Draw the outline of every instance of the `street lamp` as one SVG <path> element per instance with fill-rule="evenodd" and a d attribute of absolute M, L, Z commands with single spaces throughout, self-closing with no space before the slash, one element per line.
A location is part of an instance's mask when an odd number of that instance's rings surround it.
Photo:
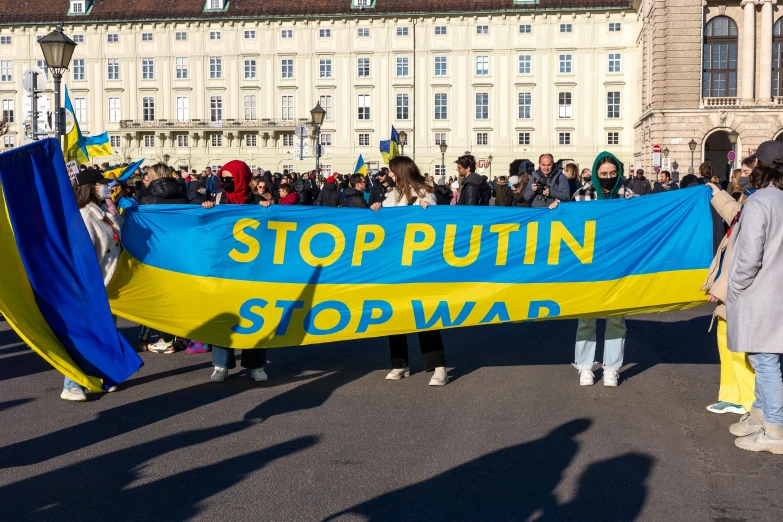
<path fill-rule="evenodd" d="M 400 144 L 401 146 L 401 154 L 404 155 L 404 146 L 406 145 L 407 141 L 407 132 L 403 131 L 399 133 Z"/>
<path fill-rule="evenodd" d="M 316 176 L 320 176 L 320 154 L 321 150 L 320 141 L 320 128 L 323 123 L 326 114 L 326 110 L 320 107 L 320 100 L 315 107 L 311 111 L 312 122 L 315 128 L 315 138 L 316 160 Z"/>
<path fill-rule="evenodd" d="M 445 179 L 445 153 L 447 149 L 447 145 L 445 141 L 440 142 L 440 150 L 442 154 L 442 175 Z"/>
<path fill-rule="evenodd" d="M 691 164 L 690 168 L 691 172 L 693 170 L 694 162 L 694 152 L 697 146 L 697 142 L 692 138 L 692 139 L 688 144 L 692 154 L 691 157 Z"/>
<path fill-rule="evenodd" d="M 662 152 L 663 152 L 665 158 L 668 158 L 670 152 L 667 146 L 666 148 L 664 148 Z"/>
<path fill-rule="evenodd" d="M 168 164 L 170 159 L 170 155 L 168 154 L 164 154 L 163 157 L 164 162 L 168 167 Z"/>
<path fill-rule="evenodd" d="M 40 39 L 39 43 L 43 53 L 47 66 L 52 73 L 54 81 L 55 132 L 59 140 L 65 133 L 65 125 L 64 119 L 61 114 L 61 93 L 60 89 L 62 76 L 63 72 L 68 69 L 74 51 L 77 44 L 63 33 L 63 26 L 61 23 L 55 30 Z"/>
<path fill-rule="evenodd" d="M 728 134 L 728 138 L 730 143 L 732 147 L 732 152 L 735 152 L 735 160 L 731 161 L 732 169 L 734 166 L 736 161 L 736 144 L 738 140 L 739 134 L 734 130 L 733 130 L 729 133 Z"/>
<path fill-rule="evenodd" d="M 492 180 L 492 166 L 493 156 L 490 154 L 487 159 L 488 160 L 489 168 L 489 179 Z"/>

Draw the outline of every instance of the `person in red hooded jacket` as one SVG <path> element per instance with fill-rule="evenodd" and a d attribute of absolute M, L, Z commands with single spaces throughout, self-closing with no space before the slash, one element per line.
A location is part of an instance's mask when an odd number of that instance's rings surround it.
<path fill-rule="evenodd" d="M 250 183 L 253 174 L 247 164 L 237 159 L 229 162 L 220 169 L 217 176 L 223 190 L 217 194 L 215 202 L 209 201 L 203 202 L 202 206 L 208 209 L 221 204 L 254 204 Z M 210 380 L 217 382 L 222 381 L 228 376 L 228 371 L 236 367 L 235 353 L 234 349 L 213 346 L 212 359 L 214 369 Z M 242 367 L 251 370 L 251 377 L 256 381 L 266 381 L 268 377 L 264 369 L 266 362 L 266 354 L 265 349 L 243 349 L 241 360 Z"/>

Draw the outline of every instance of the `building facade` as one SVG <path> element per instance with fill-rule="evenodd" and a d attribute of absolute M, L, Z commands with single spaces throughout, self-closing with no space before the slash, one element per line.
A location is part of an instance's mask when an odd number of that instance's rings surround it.
<path fill-rule="evenodd" d="M 783 132 L 783 24 L 780 10 L 774 0 L 738 1 L 666 0 L 637 0 L 635 4 L 642 27 L 638 42 L 640 52 L 638 94 L 641 104 L 641 116 L 635 124 L 636 135 L 635 166 L 650 169 L 653 145 L 669 151 L 671 164 L 683 175 L 691 168 L 691 154 L 694 169 L 704 160 L 710 160 L 717 175 L 726 180 L 731 169 L 765 140 L 780 139 Z M 728 161 L 728 153 L 733 150 L 737 156 L 734 162 Z M 695 146 L 692 154 L 689 144 L 692 140 Z M 730 142 L 736 135 L 736 145 Z"/>
<path fill-rule="evenodd" d="M 11 124 L 5 148 L 25 143 L 25 120 L 29 118 L 29 98 L 20 85 L 23 71 L 44 61 L 36 39 L 50 32 L 57 22 L 65 22 L 65 32 L 79 43 L 65 78 L 82 131 L 93 135 L 109 131 L 117 162 L 146 158 L 199 169 L 237 158 L 275 172 L 289 167 L 301 171 L 314 168 L 312 127 L 307 140 L 309 158 L 297 160 L 296 124 L 310 124 L 310 110 L 318 103 L 328 111 L 321 132 L 323 170 L 349 172 L 360 153 L 373 166 L 380 164 L 379 141 L 389 139 L 391 125 L 407 134 L 406 152 L 429 174 L 441 173 L 441 141 L 447 144 L 445 171 L 451 173 L 453 159 L 469 150 L 479 159 L 492 158 L 496 175 L 507 173 L 507 165 L 516 158 L 534 158 L 545 152 L 589 165 L 598 151 L 608 149 L 630 162 L 634 149 L 634 124 L 640 117 L 637 83 L 639 22 L 629 0 L 491 0 L 469 3 L 457 0 L 439 3 L 437 7 L 410 0 L 337 0 L 293 2 L 288 6 L 257 0 L 183 0 L 174 11 L 155 11 L 154 2 L 52 0 L 35 4 L 32 12 L 23 12 L 13 0 L 0 0 L 0 70 L 0 97 Z"/>

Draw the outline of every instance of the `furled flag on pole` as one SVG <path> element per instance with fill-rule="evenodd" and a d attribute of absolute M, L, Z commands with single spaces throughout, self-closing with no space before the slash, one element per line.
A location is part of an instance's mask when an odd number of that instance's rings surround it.
<path fill-rule="evenodd" d="M 384 163 L 388 164 L 390 160 L 399 155 L 400 137 L 393 125 L 391 131 L 391 138 L 392 139 L 380 142 L 380 151 L 382 155 Z"/>
<path fill-rule="evenodd" d="M 355 174 L 360 174 L 366 177 L 368 173 L 368 169 L 362 155 L 360 154 L 358 159 L 354 173 Z"/>
<path fill-rule="evenodd" d="M 75 160 L 80 164 L 86 164 L 89 160 L 86 150 L 82 147 L 83 141 L 82 135 L 75 114 L 67 86 L 66 85 L 64 99 L 66 133 L 63 140 L 63 154 L 65 161 Z"/>
<path fill-rule="evenodd" d="M 104 173 L 104 177 L 113 177 L 121 182 L 125 181 L 131 177 L 134 173 L 143 163 L 144 158 L 131 164 L 126 167 L 120 165 L 108 168 Z"/>

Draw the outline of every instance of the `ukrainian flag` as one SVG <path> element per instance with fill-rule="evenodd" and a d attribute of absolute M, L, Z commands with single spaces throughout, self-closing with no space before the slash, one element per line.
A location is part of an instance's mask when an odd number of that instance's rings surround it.
<path fill-rule="evenodd" d="M 143 159 L 129 165 L 126 167 L 120 166 L 120 165 L 108 168 L 104 173 L 104 177 L 113 177 L 120 182 L 125 181 L 131 177 L 136 170 L 143 164 L 144 160 Z"/>
<path fill-rule="evenodd" d="M 112 156 L 113 152 L 110 144 L 110 140 L 107 131 L 102 134 L 97 136 L 83 138 L 83 147 L 86 151 L 87 158 L 90 158 Z"/>
<path fill-rule="evenodd" d="M 0 311 L 11 326 L 27 344 L 60 372 L 96 393 L 122 382 L 141 367 L 142 361 L 115 326 L 92 243 L 76 203 L 57 139 L 51 138 L 32 143 L 0 155 L 0 248 L 3 263 L 0 272 Z"/>
<path fill-rule="evenodd" d="M 392 125 L 391 134 L 391 140 L 380 141 L 380 150 L 384 163 L 388 164 L 391 159 L 400 155 L 400 139 L 399 134 Z"/>
<path fill-rule="evenodd" d="M 65 117 L 66 131 L 63 142 L 63 153 L 65 161 L 70 161 L 74 160 L 81 164 L 86 164 L 89 160 L 86 149 L 83 146 L 83 139 L 69 95 L 67 85 L 65 89 L 64 106 L 66 115 Z"/>
<path fill-rule="evenodd" d="M 360 174 L 364 176 L 368 176 L 368 170 L 367 165 L 366 165 L 362 155 L 360 154 L 358 159 L 354 173 L 355 174 Z"/>

